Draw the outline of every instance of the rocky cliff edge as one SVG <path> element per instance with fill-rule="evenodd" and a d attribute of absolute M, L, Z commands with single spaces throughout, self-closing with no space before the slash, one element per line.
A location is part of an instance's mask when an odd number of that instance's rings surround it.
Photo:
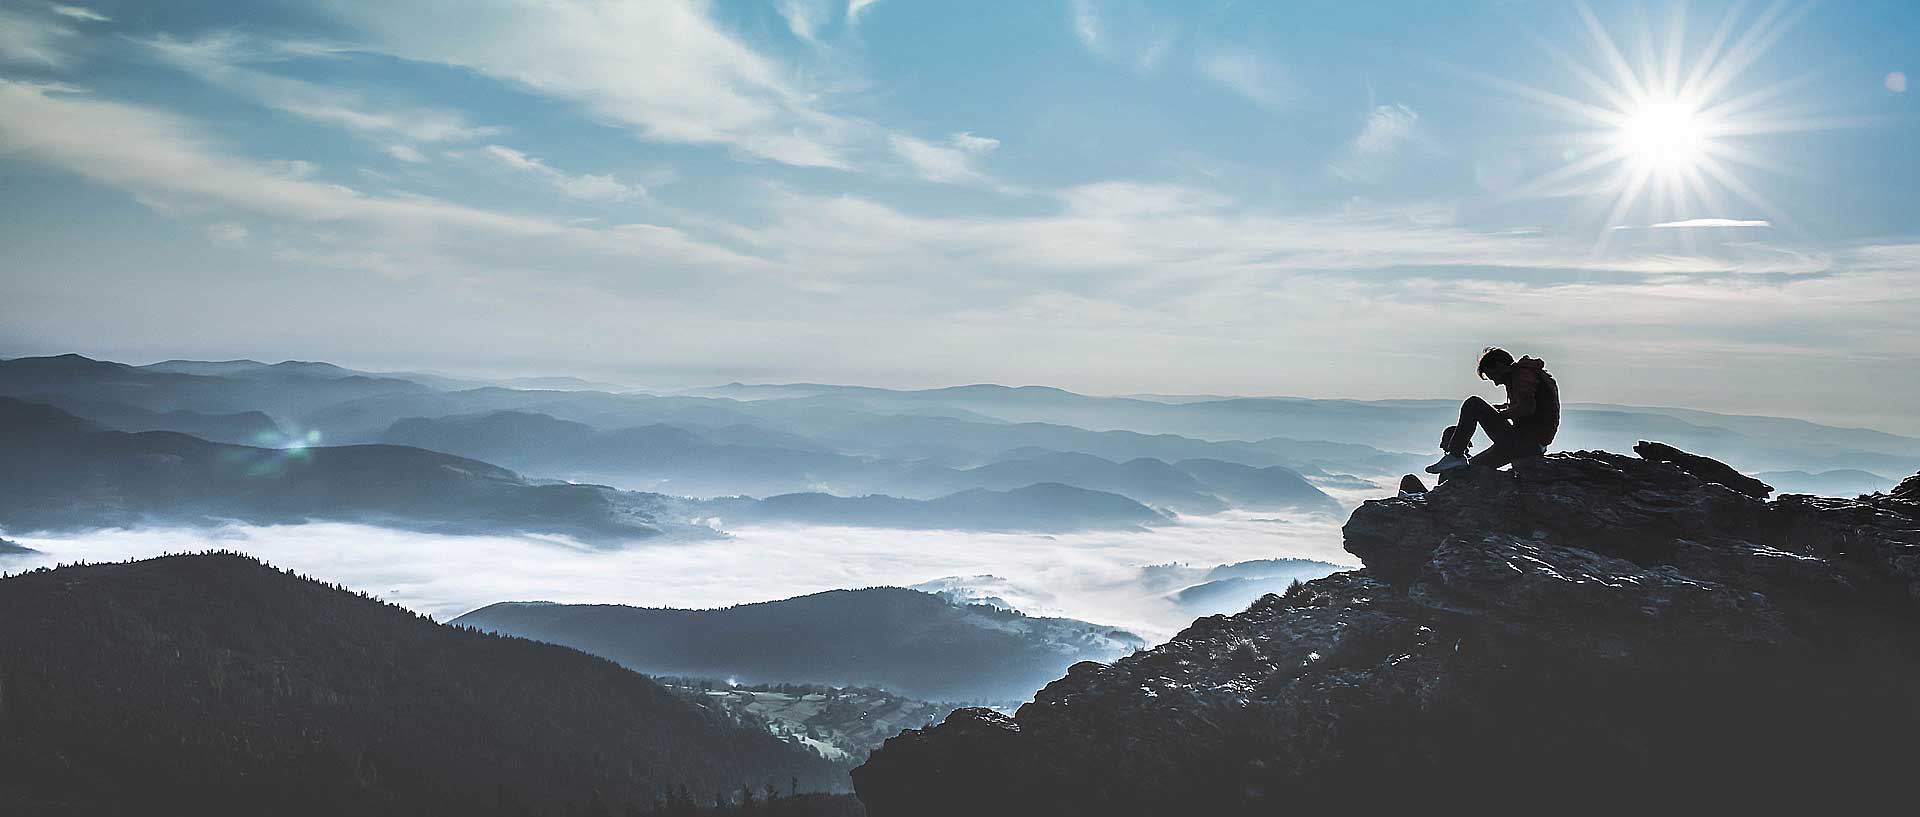
<path fill-rule="evenodd" d="M 1366 566 L 1266 596 L 1238 615 L 1201 618 L 1166 644 L 1109 664 L 1078 663 L 1010 717 L 985 709 L 962 709 L 937 726 L 889 740 L 854 775 L 856 789 L 873 816 L 962 814 L 1268 814 L 1299 807 L 1451 806 L 1571 811 L 1608 806 L 1869 807 L 1909 791 L 1911 760 L 1920 750 L 1920 474 L 1890 492 L 1849 500 L 1790 495 L 1768 501 L 1771 488 L 1718 462 L 1658 443 L 1640 443 L 1636 457 L 1601 451 L 1561 453 L 1517 464 L 1511 472 L 1471 471 L 1421 497 L 1372 500 L 1355 511 L 1344 529 L 1345 544 Z"/>

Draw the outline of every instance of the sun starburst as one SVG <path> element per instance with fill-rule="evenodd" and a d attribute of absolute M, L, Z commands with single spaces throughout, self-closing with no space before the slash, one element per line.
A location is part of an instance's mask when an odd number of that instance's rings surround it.
<path fill-rule="evenodd" d="M 1663 41 L 1648 32 L 1632 43 L 1638 59 L 1629 59 L 1607 26 L 1584 4 L 1577 8 L 1590 46 L 1584 56 L 1577 50 L 1551 49 L 1554 58 L 1582 87 L 1581 98 L 1501 79 L 1489 81 L 1540 106 L 1542 110 L 1573 127 L 1552 137 L 1561 163 L 1512 190 L 1518 196 L 1584 197 L 1600 223 L 1599 240 L 1603 245 L 1614 228 L 1657 222 L 1760 217 L 1774 224 L 1791 224 L 1790 217 L 1760 193 L 1749 177 L 1756 172 L 1782 173 L 1785 162 L 1769 154 L 1757 136 L 1830 127 L 1837 121 L 1790 113 L 1783 101 L 1788 92 L 1806 83 L 1803 77 L 1748 88 L 1753 68 L 1805 12 L 1781 3 L 1744 22 L 1740 6 L 1724 14 L 1701 46 L 1690 51 L 1684 7 L 1674 13 Z"/>

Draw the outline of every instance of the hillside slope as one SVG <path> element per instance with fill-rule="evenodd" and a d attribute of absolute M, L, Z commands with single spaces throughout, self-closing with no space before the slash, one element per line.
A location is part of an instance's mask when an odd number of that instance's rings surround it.
<path fill-rule="evenodd" d="M 1109 664 L 1078 663 L 1010 718 L 988 710 L 960 710 L 938 726 L 897 736 L 854 773 L 857 791 L 875 817 L 1011 812 L 1067 815 L 1266 814 L 1303 809 L 1382 809 L 1471 802 L 1502 812 L 1656 806 L 1659 810 L 1809 807 L 1841 811 L 1877 808 L 1907 796 L 1912 737 L 1920 728 L 1920 640 L 1920 475 L 1887 494 L 1848 500 L 1790 496 L 1766 502 L 1766 488 L 1712 460 L 1642 443 L 1643 459 L 1602 452 L 1558 454 L 1518 464 L 1512 473 L 1476 470 L 1421 497 L 1374 500 L 1357 509 L 1345 529 L 1346 547 L 1367 565 L 1261 599 L 1240 615 L 1205 617 L 1164 645 Z"/>
<path fill-rule="evenodd" d="M 958 605 L 927 593 L 897 587 L 831 591 L 789 599 L 710 610 L 653 609 L 613 605 L 571 605 L 536 603 L 500 603 L 463 615 L 454 623 L 576 647 L 650 674 L 731 678 L 743 683 L 812 683 L 880 687 L 907 696 L 930 700 L 1016 700 L 1025 698 L 1074 662 L 1090 658 L 1111 659 L 1146 645 L 1130 633 L 1070 619 L 1032 617 L 980 605 Z"/>
<path fill-rule="evenodd" d="M 800 781 L 812 791 L 833 785 L 839 775 L 830 765 L 679 699 L 643 676 L 573 650 L 433 623 L 405 610 L 279 571 L 236 555 L 197 555 L 37 571 L 0 582 L 0 814 L 237 814 L 332 815 L 554 813 L 597 796 L 605 802 L 646 804 L 682 785 L 701 793 Z"/>

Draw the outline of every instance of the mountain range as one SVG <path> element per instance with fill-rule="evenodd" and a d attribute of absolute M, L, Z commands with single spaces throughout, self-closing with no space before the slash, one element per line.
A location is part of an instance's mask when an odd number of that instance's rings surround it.
<path fill-rule="evenodd" d="M 260 412 L 288 439 L 333 443 L 380 443 L 398 422 L 507 411 L 535 413 L 609 432 L 666 424 L 716 445 L 735 445 L 828 455 L 788 472 L 821 477 L 809 484 L 710 484 L 723 467 L 651 474 L 651 478 L 708 482 L 691 495 L 766 494 L 800 491 L 873 492 L 872 485 L 835 486 L 832 456 L 967 469 L 995 463 L 1017 448 L 1086 454 L 1121 463 L 1144 457 L 1172 463 L 1203 458 L 1264 468 L 1279 465 L 1305 475 L 1395 476 L 1425 463 L 1435 444 L 1435 430 L 1451 423 L 1458 404 L 1451 400 L 1370 401 L 1231 397 L 1097 397 L 1048 388 L 981 385 L 912 391 L 811 384 L 751 386 L 738 384 L 673 393 L 598 390 L 583 381 L 554 382 L 568 388 L 514 388 L 436 375 L 366 372 L 315 362 L 173 361 L 141 367 L 65 355 L 0 361 L 0 395 L 50 403 L 120 430 L 178 430 L 228 442 L 249 442 L 267 428 L 255 417 L 211 419 Z M 1697 411 L 1569 402 L 1558 448 L 1622 448 L 1643 437 L 1714 452 L 1740 470 L 1817 472 L 1846 469 L 1898 475 L 1920 468 L 1920 439 L 1787 419 Z M 556 475 L 504 459 L 498 463 L 544 477 Z M 158 414 L 190 412 L 159 421 L 127 408 Z M 671 486 L 631 485 L 673 493 Z"/>
<path fill-rule="evenodd" d="M 10 454 L 0 461 L 0 523 L 12 530 L 69 530 L 93 527 L 133 527 L 150 524 L 193 525 L 232 521 L 269 524 L 333 519 L 453 533 L 510 531 L 561 534 L 590 542 L 658 536 L 663 530 L 651 511 L 653 497 L 594 486 L 532 483 L 509 471 L 480 462 L 410 447 L 378 445 L 273 449 L 210 442 L 187 434 L 159 431 L 132 433 L 109 430 L 48 406 L 0 397 L 0 443 Z"/>
<path fill-rule="evenodd" d="M 709 523 L 804 523 L 877 527 L 1044 531 L 1133 528 L 1166 521 L 1164 516 L 1123 496 L 1060 485 L 1034 485 L 1011 491 L 974 490 L 928 500 L 800 494 L 754 499 L 691 500 L 593 485 L 534 481 L 487 463 L 413 447 L 388 444 L 267 448 L 216 443 L 178 432 L 112 431 L 49 406 L 0 397 L 0 441 L 11 454 L 0 466 L 0 526 L 20 532 L 151 525 L 290 524 L 317 520 L 354 522 L 442 533 L 521 533 L 562 535 L 593 544 L 609 545 L 671 533 L 680 538 L 709 538 L 718 534 Z"/>

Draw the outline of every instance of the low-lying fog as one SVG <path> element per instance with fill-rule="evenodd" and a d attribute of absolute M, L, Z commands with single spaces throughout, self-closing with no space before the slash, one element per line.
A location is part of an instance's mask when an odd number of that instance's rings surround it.
<path fill-rule="evenodd" d="M 1030 614 L 1065 616 L 1129 628 L 1149 639 L 1163 640 L 1192 620 L 1143 581 L 1141 566 L 1176 562 L 1202 567 L 1255 559 L 1295 557 L 1353 564 L 1340 545 L 1339 521 L 1328 517 L 1236 513 L 1182 518 L 1179 523 L 1144 531 L 1044 535 L 827 527 L 766 527 L 737 529 L 725 540 L 640 542 L 623 549 L 595 550 L 557 539 L 422 534 L 361 525 L 328 523 L 189 529 L 110 530 L 54 538 L 8 535 L 41 553 L 0 558 L 0 568 L 10 572 L 79 560 L 101 562 L 210 549 L 245 551 L 281 568 L 360 590 L 444 620 L 502 599 L 684 607 L 710 607 L 783 598 L 831 589 L 914 584 L 942 577 L 990 574 L 1006 580 L 992 591 Z"/>

